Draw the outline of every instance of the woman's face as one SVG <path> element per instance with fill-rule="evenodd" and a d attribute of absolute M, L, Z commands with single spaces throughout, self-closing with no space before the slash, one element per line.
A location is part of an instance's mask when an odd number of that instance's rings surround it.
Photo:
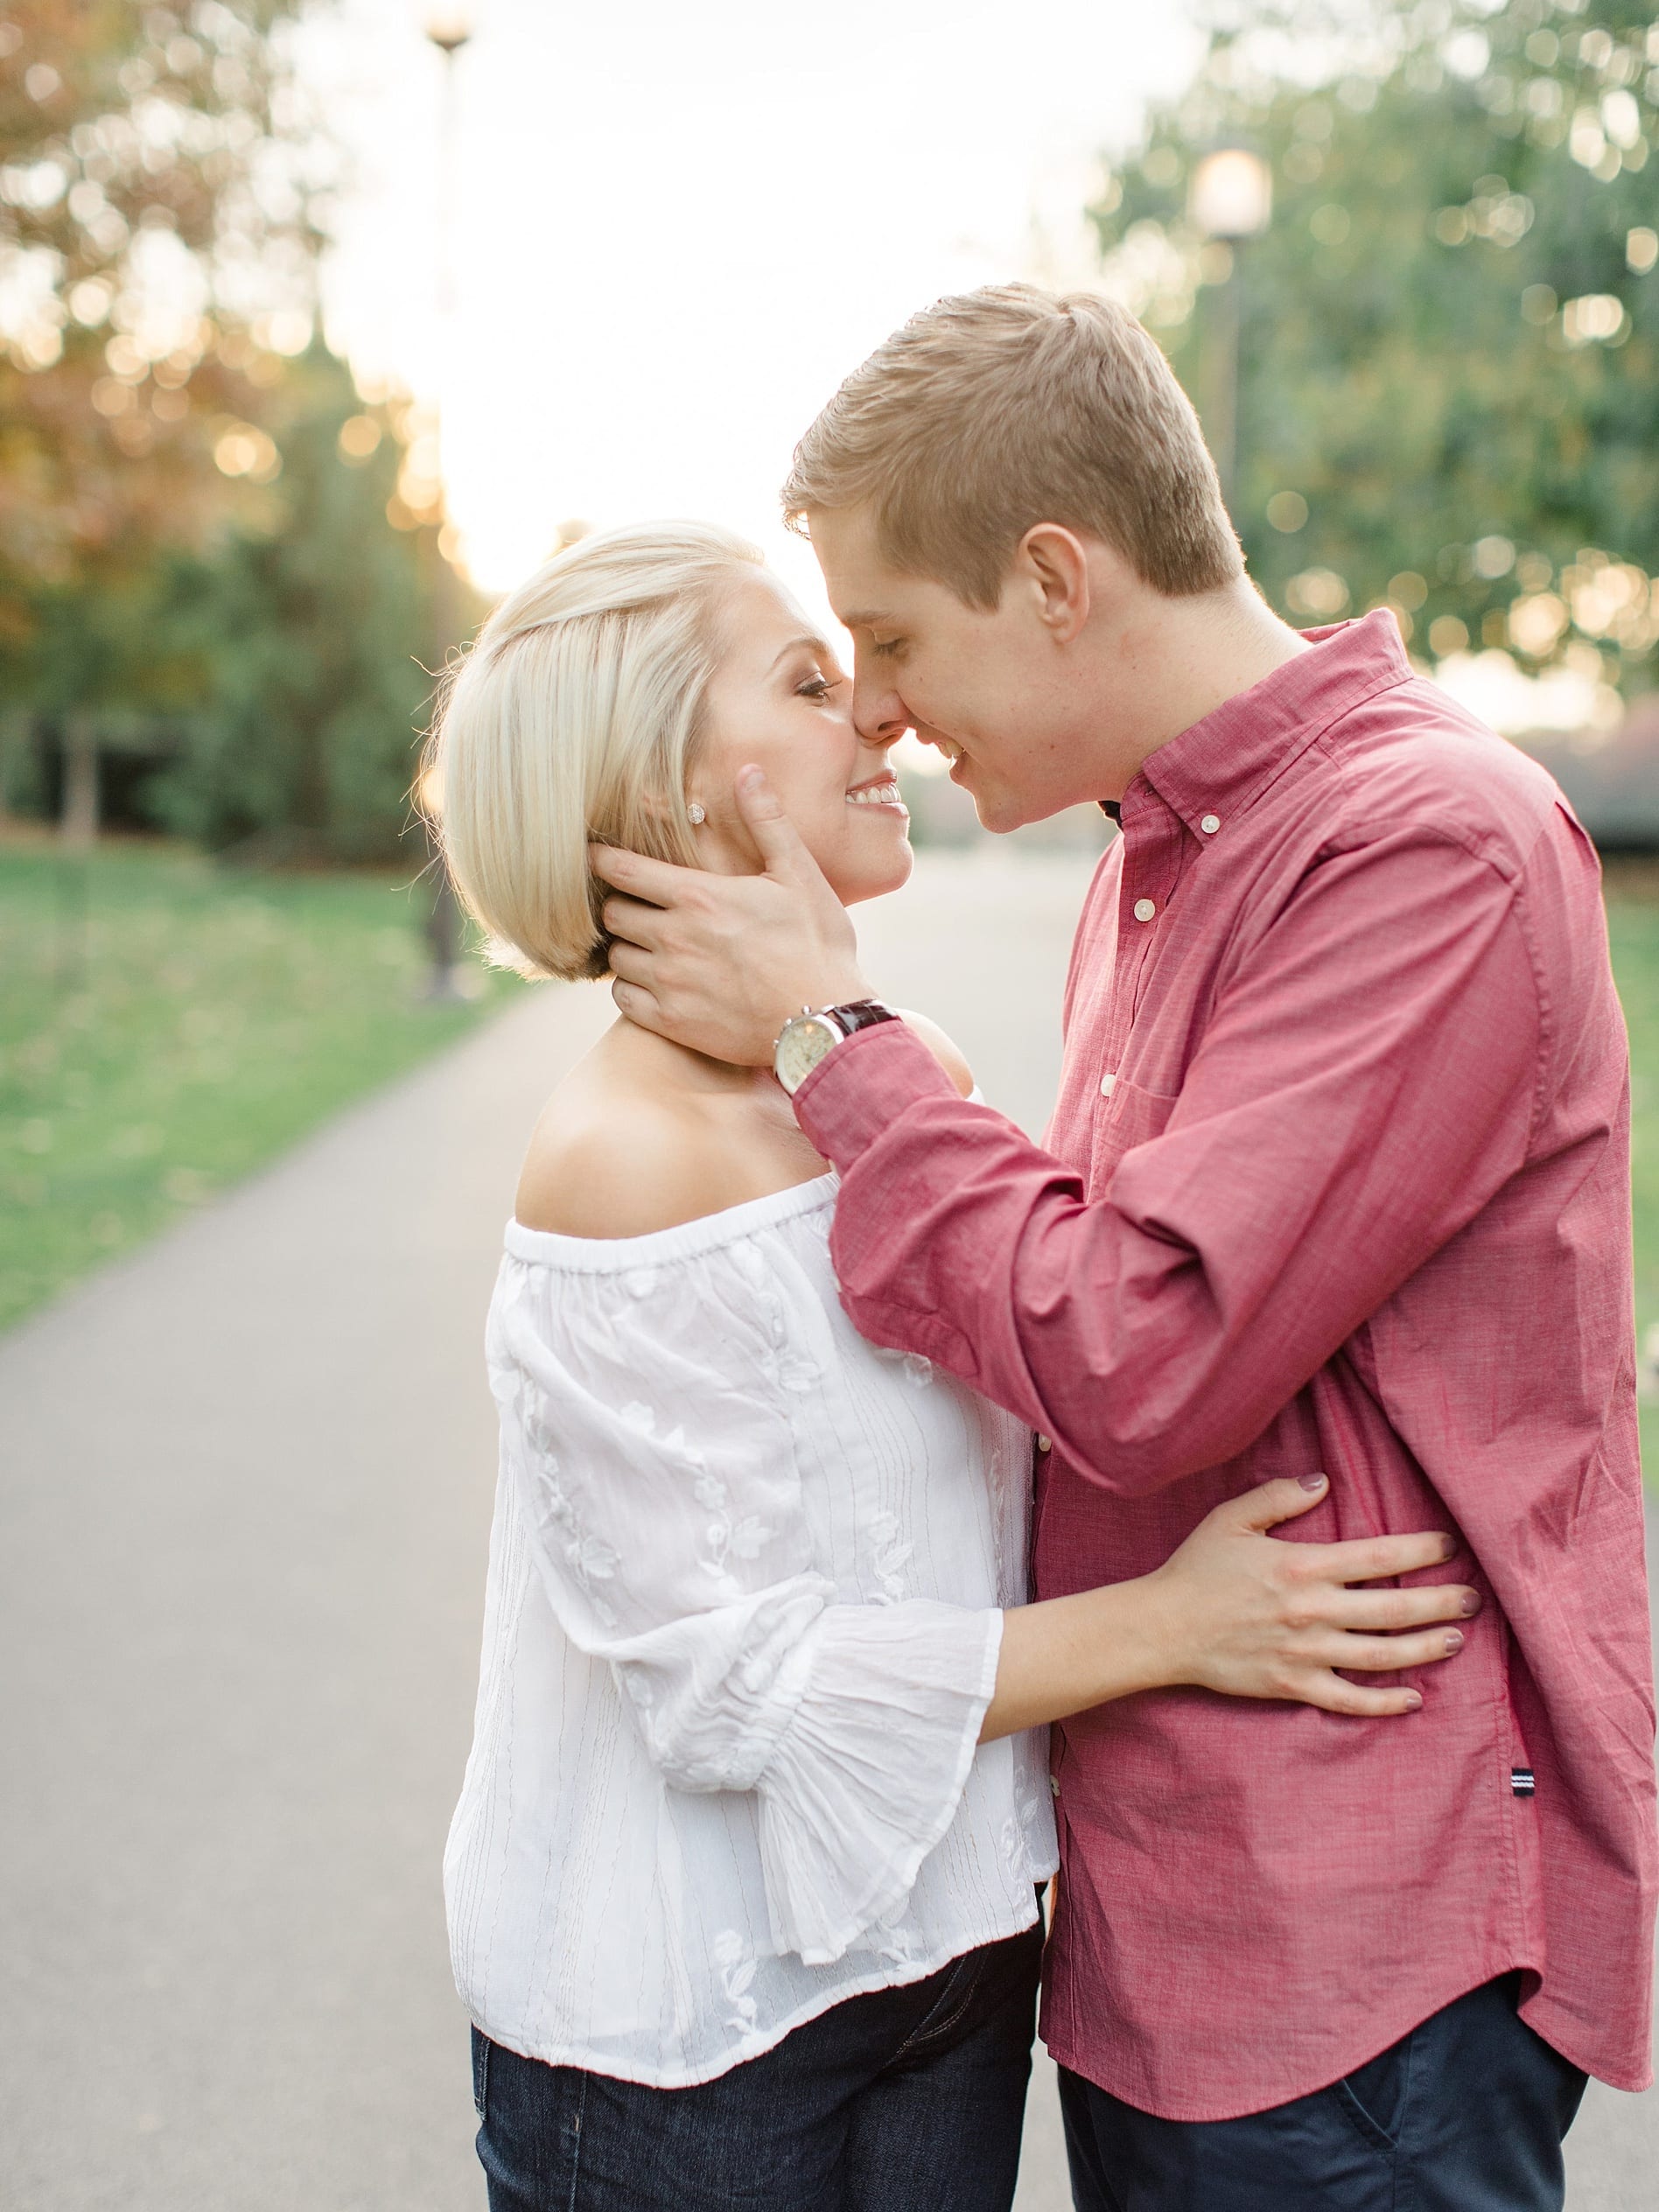
<path fill-rule="evenodd" d="M 827 642 L 817 637 L 776 578 L 759 568 L 733 578 L 721 615 L 722 656 L 710 689 L 706 724 L 693 760 L 687 796 L 704 808 L 707 819 L 695 832 L 699 855 L 711 872 L 733 874 L 759 872 L 762 860 L 736 809 L 735 778 L 747 764 L 760 765 L 793 824 L 843 903 L 849 905 L 897 889 L 907 879 L 912 864 L 908 819 L 887 759 L 892 738 L 871 741 L 858 736 L 851 719 L 851 687 Z"/>

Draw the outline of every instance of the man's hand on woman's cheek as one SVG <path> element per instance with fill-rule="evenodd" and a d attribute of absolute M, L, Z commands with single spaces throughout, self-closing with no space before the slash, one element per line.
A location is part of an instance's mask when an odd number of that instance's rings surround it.
<path fill-rule="evenodd" d="M 845 1004 L 871 995 L 858 968 L 856 939 L 849 916 L 757 768 L 738 777 L 738 803 L 766 866 L 762 874 L 732 877 L 684 868 L 605 846 L 589 849 L 592 870 L 612 890 L 603 906 L 616 1004 L 634 1022 L 713 1058 L 738 1065 L 767 1065 L 782 1024 L 804 1007 Z"/>

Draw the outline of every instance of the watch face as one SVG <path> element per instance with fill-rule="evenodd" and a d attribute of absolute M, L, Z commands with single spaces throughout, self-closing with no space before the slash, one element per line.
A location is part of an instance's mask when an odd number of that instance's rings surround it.
<path fill-rule="evenodd" d="M 786 1091 L 791 1096 L 834 1046 L 843 1040 L 843 1032 L 836 1025 L 818 1014 L 797 1016 L 786 1025 L 780 1037 L 774 1057 L 774 1073 Z"/>

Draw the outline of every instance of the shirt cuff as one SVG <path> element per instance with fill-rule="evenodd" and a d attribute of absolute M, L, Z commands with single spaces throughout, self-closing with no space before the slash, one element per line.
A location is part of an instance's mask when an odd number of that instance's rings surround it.
<path fill-rule="evenodd" d="M 799 1124 L 820 1153 L 844 1172 L 884 1133 L 906 1107 L 924 1098 L 942 1096 L 956 1100 L 959 1093 L 929 1048 L 902 1020 L 873 1024 L 834 1047 L 802 1083 L 793 1100 Z"/>

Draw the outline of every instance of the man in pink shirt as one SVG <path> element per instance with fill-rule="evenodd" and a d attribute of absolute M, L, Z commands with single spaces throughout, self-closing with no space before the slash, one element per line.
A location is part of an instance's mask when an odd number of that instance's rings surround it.
<path fill-rule="evenodd" d="M 1304 638 L 1278 621 L 1248 583 L 1193 412 L 1152 340 L 1111 306 L 1008 286 L 942 303 L 906 326 L 846 382 L 798 449 L 785 507 L 808 527 L 835 609 L 856 640 L 855 716 L 868 743 L 915 732 L 943 750 L 993 830 L 1097 799 L 1122 820 L 1082 914 L 1068 991 L 1063 1088 L 1046 1150 L 953 1090 L 928 1049 L 871 1000 L 845 916 L 757 780 L 740 795 L 766 872 L 728 879 L 604 853 L 618 999 L 632 1018 L 730 1060 L 775 1064 L 805 1130 L 844 1176 L 832 1247 L 848 1312 L 867 1336 L 938 1361 L 1038 1430 L 1034 1579 L 1042 1598 L 1156 1567 L 1215 1502 L 1271 1475 L 1326 1470 L 1332 1492 L 1291 1541 L 1455 1524 L 1466 1549 L 1443 1571 L 1486 1593 L 1458 1663 L 1421 1681 L 1422 1712 L 1397 1727 L 1182 1690 L 1129 1699 L 1056 1728 L 1052 1764 L 1063 1855 L 1042 2027 L 1060 2063 L 1077 2204 L 1124 2212 L 1559 2207 L 1562 2140 L 1589 2072 L 1629 2090 L 1648 2081 L 1656 1854 L 1652 1686 L 1634 1391 L 1626 1054 L 1592 849 L 1549 777 L 1412 672 L 1387 612 Z"/>

